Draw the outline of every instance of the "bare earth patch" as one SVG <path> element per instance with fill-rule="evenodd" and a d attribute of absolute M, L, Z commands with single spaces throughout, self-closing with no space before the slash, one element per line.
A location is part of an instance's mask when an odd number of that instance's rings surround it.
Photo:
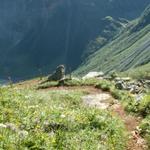
<path fill-rule="evenodd" d="M 105 109 L 109 108 L 110 105 L 112 105 L 112 98 L 110 94 L 106 93 L 102 93 L 98 94 L 93 94 L 85 96 L 82 97 L 83 101 L 84 104 L 90 107 L 96 107 L 101 109 Z"/>
<path fill-rule="evenodd" d="M 140 123 L 141 119 L 133 116 L 132 115 L 128 115 L 125 111 L 123 107 L 118 101 L 113 99 L 111 95 L 109 93 L 105 93 L 99 92 L 100 93 L 95 93 L 87 95 L 88 96 L 83 96 L 82 98 L 84 105 L 88 106 L 89 107 L 95 107 L 101 109 L 109 109 L 121 118 L 124 123 L 126 128 L 129 133 L 129 141 L 127 146 L 127 150 L 146 150 L 147 148 L 146 141 L 139 135 L 139 131 L 137 130 L 138 126 Z"/>
<path fill-rule="evenodd" d="M 139 118 L 126 114 L 126 113 L 122 105 L 118 103 L 119 104 L 116 104 L 112 106 L 112 110 L 123 120 L 127 130 L 128 130 L 130 138 L 129 143 L 128 141 L 128 146 L 127 150 L 147 150 L 147 148 L 146 141 L 139 135 L 138 126 L 140 124 L 141 118 Z"/>

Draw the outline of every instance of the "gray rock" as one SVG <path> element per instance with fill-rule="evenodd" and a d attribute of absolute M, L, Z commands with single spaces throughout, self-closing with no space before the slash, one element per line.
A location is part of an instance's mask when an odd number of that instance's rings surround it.
<path fill-rule="evenodd" d="M 65 78 L 65 69 L 64 65 L 59 65 L 56 69 L 56 70 L 53 74 L 48 77 L 48 81 L 57 81 L 61 80 Z"/>
<path fill-rule="evenodd" d="M 117 77 L 113 80 L 118 81 L 123 80 L 121 81 L 127 82 L 131 81 L 131 78 L 129 77 Z"/>
<path fill-rule="evenodd" d="M 125 83 L 123 82 L 125 81 L 119 80 L 121 81 L 117 81 L 115 84 L 115 87 L 120 90 L 126 90 L 126 88 L 127 88 Z"/>
<path fill-rule="evenodd" d="M 132 86 L 131 87 L 130 92 L 133 94 L 137 94 L 142 92 L 142 90 L 139 86 L 135 85 L 134 85 Z"/>
<path fill-rule="evenodd" d="M 135 96 L 135 100 L 138 102 L 142 100 L 144 96 L 143 94 L 138 94 L 136 95 Z"/>
<path fill-rule="evenodd" d="M 104 73 L 102 72 L 89 72 L 89 73 L 82 78 L 82 79 L 86 79 L 99 77 L 103 77 L 104 75 Z"/>

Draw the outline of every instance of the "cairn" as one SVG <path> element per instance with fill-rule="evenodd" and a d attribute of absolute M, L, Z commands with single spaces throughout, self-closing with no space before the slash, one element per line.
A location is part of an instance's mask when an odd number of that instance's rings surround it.
<path fill-rule="evenodd" d="M 60 65 L 58 66 L 57 66 L 56 70 L 51 74 L 50 74 L 46 80 L 41 83 L 39 84 L 41 84 L 52 81 L 59 81 L 60 82 L 65 80 L 65 66 L 64 65 Z"/>
<path fill-rule="evenodd" d="M 65 77 L 65 69 L 64 65 L 59 65 L 56 69 L 56 71 L 52 74 L 48 76 L 48 81 L 59 81 L 64 79 Z"/>

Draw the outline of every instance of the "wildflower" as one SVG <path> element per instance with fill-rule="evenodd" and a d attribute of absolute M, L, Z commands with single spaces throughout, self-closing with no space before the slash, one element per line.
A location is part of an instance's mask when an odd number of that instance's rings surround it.
<path fill-rule="evenodd" d="M 7 123 L 6 125 L 6 129 L 7 128 L 15 132 L 17 132 L 18 128 L 13 124 L 11 123 Z"/>
<path fill-rule="evenodd" d="M 2 128 L 6 128 L 8 127 L 4 124 L 1 124 L 0 122 L 0 129 Z"/>
<path fill-rule="evenodd" d="M 28 132 L 24 130 L 18 132 L 20 138 L 24 139 L 25 138 L 28 136 Z"/>
<path fill-rule="evenodd" d="M 31 108 L 35 109 L 33 108 L 38 108 L 40 106 L 36 105 L 34 106 L 32 105 L 27 108 L 29 108 L 33 109 Z"/>
<path fill-rule="evenodd" d="M 55 134 L 52 130 L 49 134 L 50 137 L 54 137 Z"/>
<path fill-rule="evenodd" d="M 63 118 L 67 117 L 63 114 L 59 117 Z"/>

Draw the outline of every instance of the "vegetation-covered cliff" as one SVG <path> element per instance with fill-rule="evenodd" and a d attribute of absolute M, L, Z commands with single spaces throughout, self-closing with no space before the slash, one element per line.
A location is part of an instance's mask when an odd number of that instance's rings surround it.
<path fill-rule="evenodd" d="M 85 73 L 89 71 L 90 70 L 102 70 L 106 72 L 112 71 L 113 70 L 120 71 L 124 71 L 144 65 L 150 62 L 150 7 L 148 6 L 139 18 L 135 20 L 130 22 L 116 37 L 102 48 L 101 48 L 89 57 L 77 71 L 77 73 Z"/>

